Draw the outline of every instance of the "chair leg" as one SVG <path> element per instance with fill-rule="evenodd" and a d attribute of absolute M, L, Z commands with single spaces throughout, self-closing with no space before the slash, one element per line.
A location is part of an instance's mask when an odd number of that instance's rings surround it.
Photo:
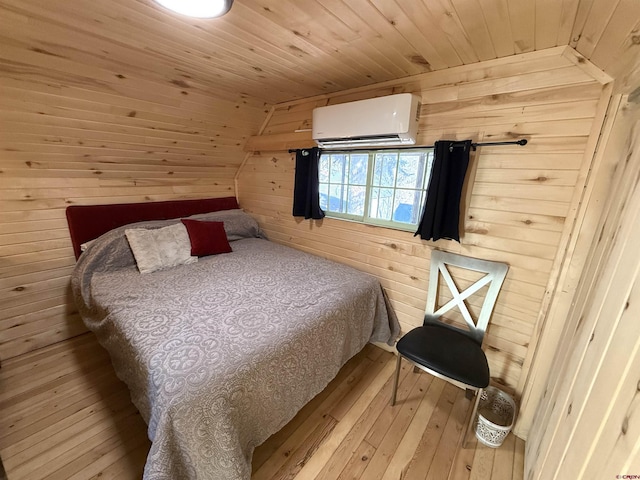
<path fill-rule="evenodd" d="M 399 377 L 401 364 L 401 355 L 399 354 L 398 353 L 397 358 L 396 370 L 395 372 L 393 386 L 393 390 L 391 402 L 391 406 L 394 406 L 396 403 L 396 397 Z"/>
<path fill-rule="evenodd" d="M 462 445 L 463 448 L 468 448 L 469 442 L 469 434 L 473 427 L 475 423 L 475 419 L 478 409 L 479 403 L 483 389 L 481 389 L 476 392 L 476 397 L 474 401 L 473 406 L 470 417 L 465 430 Z"/>

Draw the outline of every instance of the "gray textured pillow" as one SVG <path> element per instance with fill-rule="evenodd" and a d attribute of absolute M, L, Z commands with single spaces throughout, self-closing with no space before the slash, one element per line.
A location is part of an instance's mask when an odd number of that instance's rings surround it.
<path fill-rule="evenodd" d="M 135 258 L 140 273 L 149 273 L 163 269 L 197 262 L 197 257 L 191 255 L 191 243 L 185 226 L 181 222 L 170 226 L 157 229 L 126 229 L 125 234 Z"/>
<path fill-rule="evenodd" d="M 231 210 L 226 210 L 193 215 L 186 218 L 191 219 L 210 221 L 222 221 L 229 242 L 245 238 L 267 238 L 255 219 L 241 209 L 233 209 Z"/>

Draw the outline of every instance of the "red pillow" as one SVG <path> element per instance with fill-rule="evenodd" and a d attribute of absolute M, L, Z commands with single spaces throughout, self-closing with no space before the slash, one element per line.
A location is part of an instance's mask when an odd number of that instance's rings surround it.
<path fill-rule="evenodd" d="M 191 243 L 191 256 L 204 256 L 232 252 L 232 249 L 227 238 L 223 222 L 215 221 L 202 221 L 186 219 L 181 220 L 186 227 Z"/>

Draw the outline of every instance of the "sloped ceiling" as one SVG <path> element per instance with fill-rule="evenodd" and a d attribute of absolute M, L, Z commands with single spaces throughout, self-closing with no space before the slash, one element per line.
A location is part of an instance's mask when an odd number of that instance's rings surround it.
<path fill-rule="evenodd" d="M 1 0 L 3 27 L 0 31 L 0 43 L 4 50 L 25 47 L 37 54 L 75 62 L 117 72 L 125 78 L 107 78 L 105 82 L 123 83 L 131 76 L 180 87 L 187 91 L 257 105 L 270 104 L 347 89 L 440 69 L 562 45 L 571 45 L 598 66 L 614 76 L 639 59 L 640 46 L 640 2 L 630 0 L 236 0 L 230 13 L 219 19 L 197 20 L 171 14 L 150 0 L 48 0 Z M 73 71 L 77 81 L 81 82 L 82 71 Z M 20 58 L 8 58 L 9 63 L 20 63 Z"/>

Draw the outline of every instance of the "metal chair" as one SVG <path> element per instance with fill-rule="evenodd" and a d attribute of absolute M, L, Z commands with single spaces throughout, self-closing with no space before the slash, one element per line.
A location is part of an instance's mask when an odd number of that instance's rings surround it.
<path fill-rule="evenodd" d="M 391 405 L 395 405 L 398 382 L 402 358 L 414 365 L 414 371 L 421 369 L 437 377 L 448 381 L 466 390 L 467 398 L 476 396 L 468 425 L 464 435 L 465 440 L 474 421 L 482 391 L 490 382 L 490 374 L 487 359 L 482 349 L 482 343 L 487 326 L 509 266 L 502 263 L 471 258 L 455 254 L 434 250 L 431 255 L 431 262 L 428 295 L 423 326 L 411 330 L 398 341 L 396 346 L 398 354 Z M 486 274 L 461 292 L 460 292 L 448 268 L 449 265 Z M 488 285 L 477 320 L 474 321 L 465 300 L 482 289 Z M 443 315 L 453 309 L 457 306 L 468 328 L 460 328 L 445 321 Z M 453 298 L 440 307 L 436 307 L 441 275 Z"/>

